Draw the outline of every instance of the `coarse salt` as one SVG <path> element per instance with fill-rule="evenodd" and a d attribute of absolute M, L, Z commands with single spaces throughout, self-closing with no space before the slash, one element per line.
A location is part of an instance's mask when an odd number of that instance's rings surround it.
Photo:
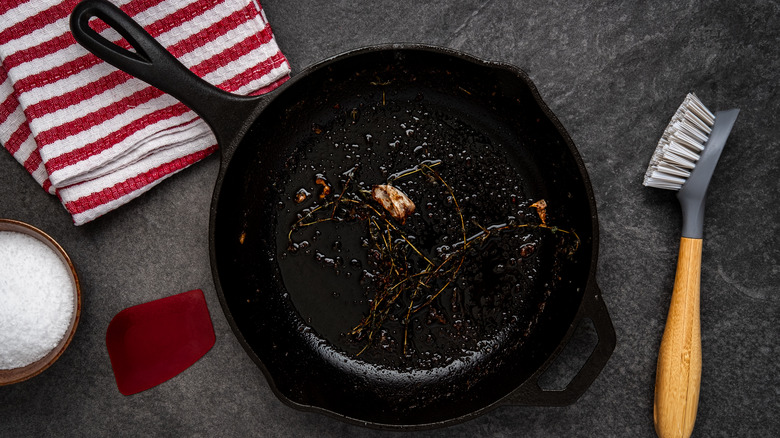
<path fill-rule="evenodd" d="M 42 242 L 26 234 L 9 231 L 0 231 L 0 369 L 11 369 L 26 366 L 42 358 L 57 346 L 69 328 L 74 309 L 74 285 L 70 271 L 66 265 L 54 251 Z"/>

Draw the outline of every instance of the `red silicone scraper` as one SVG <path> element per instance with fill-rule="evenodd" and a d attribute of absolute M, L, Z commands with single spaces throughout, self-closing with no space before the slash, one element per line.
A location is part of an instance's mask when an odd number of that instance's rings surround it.
<path fill-rule="evenodd" d="M 119 312 L 109 324 L 106 335 L 106 344 L 119 391 L 125 395 L 135 394 L 160 384 L 174 377 L 189 367 L 211 349 L 215 342 L 215 335 L 203 292 L 198 289 L 130 307 Z"/>

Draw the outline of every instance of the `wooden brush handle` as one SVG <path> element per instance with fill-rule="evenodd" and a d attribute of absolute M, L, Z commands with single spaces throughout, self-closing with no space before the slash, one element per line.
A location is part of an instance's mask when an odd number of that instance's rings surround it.
<path fill-rule="evenodd" d="M 657 365 L 654 408 L 654 419 L 656 432 L 660 438 L 687 437 L 691 435 L 696 417 L 700 387 L 702 362 L 700 320 L 700 280 L 702 245 L 702 239 L 681 238 L 675 282 L 665 328 L 660 346 Z"/>

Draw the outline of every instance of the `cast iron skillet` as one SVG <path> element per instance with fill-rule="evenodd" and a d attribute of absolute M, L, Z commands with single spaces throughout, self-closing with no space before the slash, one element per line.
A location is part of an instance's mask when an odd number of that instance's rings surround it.
<path fill-rule="evenodd" d="M 222 162 L 212 201 L 209 234 L 212 267 L 218 295 L 226 317 L 243 347 L 263 371 L 276 395 L 295 408 L 325 413 L 352 423 L 398 429 L 435 427 L 463 421 L 502 404 L 562 405 L 574 402 L 596 378 L 614 349 L 615 333 L 595 280 L 598 237 L 596 206 L 586 170 L 568 134 L 542 100 L 527 75 L 515 67 L 482 61 L 451 50 L 417 45 L 392 45 L 361 49 L 328 59 L 300 73 L 268 96 L 243 97 L 221 91 L 192 74 L 130 18 L 108 3 L 90 0 L 76 6 L 70 24 L 77 41 L 104 60 L 174 96 L 194 110 L 212 127 L 221 148 Z M 502 193 L 488 192 L 492 173 L 468 174 L 471 160 L 489 159 L 493 168 L 509 167 L 511 175 L 495 173 L 501 181 L 512 184 L 512 196 L 527 200 L 546 198 L 550 216 L 561 229 L 576 230 L 582 242 L 571 256 L 558 249 L 559 234 L 534 236 L 536 253 L 525 262 L 527 278 L 519 279 L 502 316 L 497 304 L 507 297 L 499 292 L 506 257 L 514 248 L 487 245 L 480 251 L 471 289 L 459 295 L 466 327 L 471 324 L 475 339 L 434 339 L 427 347 L 413 337 L 414 357 L 372 350 L 358 357 L 343 340 L 343 330 L 365 311 L 365 295 L 345 282 L 349 266 L 336 276 L 339 255 L 365 262 L 356 236 L 366 231 L 354 226 L 326 227 L 320 241 L 333 242 L 334 262 L 326 254 L 318 258 L 289 254 L 286 232 L 300 210 L 290 199 L 298 186 L 317 190 L 310 177 L 317 171 L 328 175 L 335 189 L 344 184 L 344 172 L 358 164 L 363 180 L 378 182 L 389 172 L 382 162 L 395 169 L 421 161 L 429 147 L 444 163 L 440 173 L 454 176 L 455 189 L 480 210 L 481 197 L 500 197 Z M 575 328 L 584 319 L 592 320 L 599 339 L 590 357 L 563 391 L 541 390 L 537 380 L 567 343 Z M 87 23 L 93 16 L 106 22 L 132 44 L 133 53 L 100 37 Z"/>

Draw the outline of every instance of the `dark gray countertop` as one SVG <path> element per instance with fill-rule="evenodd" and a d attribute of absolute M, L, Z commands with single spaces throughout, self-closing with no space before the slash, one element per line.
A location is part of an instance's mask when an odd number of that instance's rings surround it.
<path fill-rule="evenodd" d="M 643 188 L 641 178 L 663 128 L 688 91 L 695 91 L 710 109 L 741 108 L 741 113 L 710 186 L 703 252 L 701 314 L 703 365 L 701 395 L 694 437 L 780 437 L 780 208 L 780 142 L 778 84 L 780 80 L 780 6 L 775 2 L 506 2 L 496 1 L 422 2 L 402 0 L 316 2 L 267 0 L 261 2 L 294 73 L 324 58 L 365 45 L 393 42 L 418 42 L 451 47 L 482 58 L 514 64 L 525 70 L 574 140 L 588 169 L 597 201 L 601 235 L 597 277 L 617 333 L 617 349 L 599 377 L 575 405 L 559 408 L 502 406 L 468 422 L 447 428 L 409 434 L 448 437 L 497 436 L 653 436 L 652 405 L 656 357 L 670 297 L 679 239 L 680 210 L 672 192 Z M 68 250 L 79 271 L 85 296 L 81 323 L 70 347 L 53 367 L 31 380 L 0 389 L 0 436 L 108 435 L 241 436 L 392 436 L 387 432 L 365 429 L 323 415 L 295 410 L 275 398 L 262 374 L 238 344 L 219 306 L 209 267 L 207 235 L 209 202 L 219 163 L 215 155 L 170 179 L 132 203 L 83 227 L 74 227 L 58 200 L 44 193 L 7 152 L 0 155 L 0 217 L 26 221 L 48 232 Z M 126 398 L 117 391 L 105 344 L 105 332 L 111 318 L 123 308 L 195 288 L 204 290 L 218 338 L 212 350 L 185 372 L 158 387 Z"/>

